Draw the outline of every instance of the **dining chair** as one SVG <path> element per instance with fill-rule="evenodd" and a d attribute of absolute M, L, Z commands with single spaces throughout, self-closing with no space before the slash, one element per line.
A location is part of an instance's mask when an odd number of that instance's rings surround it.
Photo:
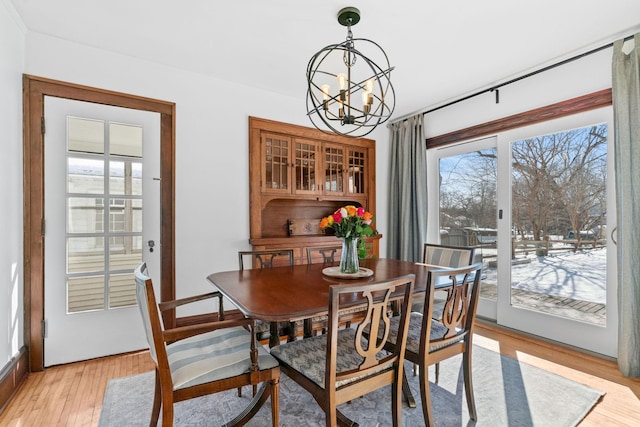
<path fill-rule="evenodd" d="M 277 426 L 279 422 L 279 386 L 280 370 L 277 361 L 261 346 L 256 343 L 253 320 L 245 318 L 211 322 L 168 329 L 164 327 L 161 312 L 194 302 L 214 298 L 223 299 L 219 291 L 181 299 L 157 303 L 152 282 L 143 263 L 135 269 L 136 295 L 142 318 L 151 356 L 155 364 L 155 390 L 150 425 L 156 426 L 162 409 L 162 426 L 169 427 L 173 425 L 175 403 L 189 399 L 249 385 L 256 386 L 262 383 L 262 388 L 243 411 L 225 426 L 243 425 L 254 416 L 270 395 L 272 426 Z"/>
<path fill-rule="evenodd" d="M 239 270 L 253 268 L 271 268 L 275 266 L 290 266 L 294 265 L 294 253 L 293 249 L 277 249 L 273 250 L 260 250 L 238 251 Z M 280 338 L 286 337 L 289 342 L 296 339 L 296 322 L 269 322 L 256 319 L 256 332 L 258 340 L 262 341 L 268 339 L 272 336 Z"/>
<path fill-rule="evenodd" d="M 475 247 L 469 246 L 459 246 L 425 243 L 424 246 L 422 262 L 430 265 L 444 267 L 460 267 L 470 265 L 474 263 L 475 251 Z M 423 312 L 423 307 L 424 299 L 420 298 L 415 298 L 413 304 L 412 311 Z M 435 309 L 436 316 L 438 318 L 440 310 Z M 442 300 L 436 299 L 436 302 L 442 303 Z"/>
<path fill-rule="evenodd" d="M 340 261 L 342 245 L 333 245 L 329 246 L 306 247 L 307 265 L 319 263 L 326 264 L 332 264 Z M 327 329 L 327 316 L 317 316 L 309 319 L 304 319 L 303 325 L 303 336 L 307 338 L 315 334 L 313 332 L 320 331 L 324 334 Z M 347 326 L 350 326 L 350 321 L 348 321 Z"/>
<path fill-rule="evenodd" d="M 479 286 L 482 270 L 482 262 L 471 265 L 453 268 L 429 270 L 427 280 L 427 291 L 425 296 L 423 313 L 411 312 L 406 347 L 405 358 L 419 366 L 419 378 L 422 406 L 425 425 L 434 426 L 434 419 L 430 395 L 430 386 L 428 376 L 428 366 L 462 353 L 462 362 L 465 393 L 470 419 L 477 420 L 472 381 L 472 341 L 475 324 L 475 319 L 479 296 Z M 446 296 L 441 320 L 435 320 L 433 316 L 435 289 L 446 291 Z M 402 320 L 398 318 L 391 318 L 392 332 L 386 344 L 391 349 L 397 339 L 393 331 L 399 329 Z M 403 379 L 403 391 L 408 401 L 412 399 L 406 376 Z"/>
<path fill-rule="evenodd" d="M 388 385 L 391 392 L 393 426 L 401 427 L 403 362 L 407 332 L 408 317 L 414 285 L 415 275 L 411 274 L 386 281 L 368 283 L 338 284 L 329 286 L 328 321 L 328 333 L 280 345 L 271 349 L 271 353 L 279 362 L 283 372 L 310 393 L 325 413 L 326 426 L 353 425 L 336 407 L 341 404 Z M 366 317 L 354 328 L 340 328 L 340 311 L 345 307 L 367 303 Z M 391 298 L 401 298 L 401 313 L 396 319 L 396 342 L 388 346 L 387 339 L 391 334 L 392 325 L 387 308 Z M 365 329 L 372 331 L 382 339 L 368 341 L 363 338 Z"/>
<path fill-rule="evenodd" d="M 474 263 L 475 251 L 475 247 L 469 246 L 459 246 L 424 243 L 423 258 L 422 263 L 444 267 L 460 267 L 470 265 Z M 435 319 L 440 319 L 442 315 L 443 306 L 446 297 L 441 296 L 442 292 L 436 292 L 433 301 L 433 315 Z M 422 313 L 424 310 L 424 298 L 414 298 L 412 311 Z M 437 362 L 435 365 L 435 379 L 437 384 L 439 378 L 440 366 Z M 417 365 L 414 363 L 413 372 L 414 377 L 417 373 Z"/>
<path fill-rule="evenodd" d="M 337 262 L 340 260 L 341 253 L 342 249 L 342 245 L 332 245 L 330 246 L 322 246 L 308 247 L 306 248 L 307 262 L 309 264 L 320 263 L 327 264 Z"/>

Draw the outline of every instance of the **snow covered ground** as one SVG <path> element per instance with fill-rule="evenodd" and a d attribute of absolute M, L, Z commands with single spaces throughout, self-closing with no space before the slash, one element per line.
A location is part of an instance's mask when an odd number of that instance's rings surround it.
<path fill-rule="evenodd" d="M 527 257 L 531 262 L 512 266 L 512 287 L 519 289 L 550 295 L 597 303 L 606 304 L 606 248 L 581 250 L 574 253 L 570 251 L 564 252 L 551 252 L 548 256 L 538 257 L 532 254 Z M 495 283 L 496 270 L 486 270 L 488 282 Z"/>

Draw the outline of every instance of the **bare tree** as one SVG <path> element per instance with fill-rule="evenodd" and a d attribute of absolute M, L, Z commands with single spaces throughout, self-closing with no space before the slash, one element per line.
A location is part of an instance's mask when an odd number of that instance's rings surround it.
<path fill-rule="evenodd" d="M 512 192 L 514 224 L 521 228 L 529 227 L 535 240 L 543 240 L 551 231 L 558 232 L 557 228 L 566 224 L 576 231 L 576 237 L 580 240 L 580 231 L 595 226 L 594 222 L 602 218 L 602 203 L 604 199 L 606 168 L 606 125 L 597 125 L 518 141 L 512 144 L 512 165 L 513 181 Z"/>

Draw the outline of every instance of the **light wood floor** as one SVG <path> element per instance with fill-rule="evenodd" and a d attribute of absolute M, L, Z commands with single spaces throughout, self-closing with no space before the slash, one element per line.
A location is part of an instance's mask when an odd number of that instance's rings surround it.
<path fill-rule="evenodd" d="M 97 426 L 106 386 L 110 379 L 131 375 L 152 370 L 153 364 L 147 352 L 139 352 L 49 368 L 43 372 L 31 374 L 12 401 L 0 416 L 0 426 Z M 527 363 L 606 392 L 604 397 L 579 425 L 584 426 L 640 426 L 640 380 L 624 378 L 613 362 L 526 337 L 488 325 L 480 323 L 476 329 L 475 343 Z"/>

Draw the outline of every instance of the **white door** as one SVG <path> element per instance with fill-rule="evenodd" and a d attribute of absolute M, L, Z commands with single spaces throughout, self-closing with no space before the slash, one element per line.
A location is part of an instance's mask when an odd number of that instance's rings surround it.
<path fill-rule="evenodd" d="M 478 315 L 495 321 L 497 314 L 497 267 L 498 263 L 497 236 L 497 221 L 498 217 L 496 188 L 497 184 L 497 138 L 494 136 L 438 148 L 428 152 L 429 165 L 428 172 L 428 194 L 439 197 L 430 206 L 438 205 L 439 209 L 429 209 L 428 223 L 440 225 L 429 229 L 428 241 L 452 246 L 474 246 L 476 259 L 483 262 L 483 277 L 478 308 Z"/>
<path fill-rule="evenodd" d="M 616 228 L 612 108 L 608 107 L 503 132 L 494 136 L 427 151 L 430 206 L 438 206 L 428 213 L 428 241 L 454 245 L 475 245 L 484 262 L 478 315 L 495 320 L 498 324 L 606 355 L 615 357 L 617 348 L 616 253 L 611 233 Z"/>
<path fill-rule="evenodd" d="M 49 366 L 141 349 L 147 346 L 136 300 L 133 270 L 141 261 L 146 261 L 158 290 L 160 281 L 160 114 L 47 96 L 45 100 L 45 286 L 45 335 L 44 354 L 45 366 Z"/>
<path fill-rule="evenodd" d="M 617 355 L 617 275 L 615 241 L 610 236 L 616 225 L 613 135 L 614 130 L 612 106 L 516 129 L 499 135 L 498 148 L 498 206 L 504 217 L 498 221 L 499 237 L 499 259 L 512 259 L 498 264 L 498 323 L 557 341 L 612 357 Z"/>

